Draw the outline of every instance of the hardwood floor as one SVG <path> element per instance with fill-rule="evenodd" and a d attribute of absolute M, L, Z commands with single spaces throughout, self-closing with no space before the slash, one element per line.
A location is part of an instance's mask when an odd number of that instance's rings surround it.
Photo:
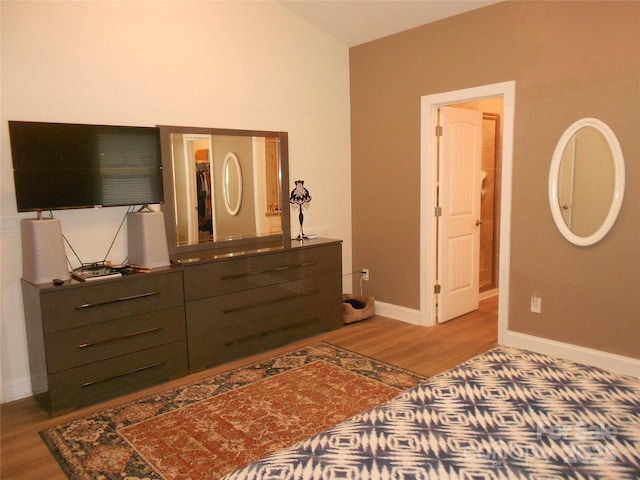
<path fill-rule="evenodd" d="M 283 347 L 246 358 L 106 402 L 53 418 L 49 417 L 32 397 L 1 405 L 0 478 L 6 480 L 63 480 L 67 478 L 37 433 L 51 426 L 144 396 L 265 358 L 286 352 L 319 341 L 326 341 L 353 351 L 379 359 L 428 376 L 433 376 L 489 349 L 497 344 L 497 320 L 498 298 L 494 297 L 481 302 L 479 310 L 443 324 L 432 327 L 422 327 L 378 316 L 346 326 L 338 330 L 300 341 Z"/>

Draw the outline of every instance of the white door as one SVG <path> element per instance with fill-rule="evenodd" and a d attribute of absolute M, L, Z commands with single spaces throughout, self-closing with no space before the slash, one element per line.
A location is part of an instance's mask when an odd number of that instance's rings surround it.
<path fill-rule="evenodd" d="M 477 309 L 479 304 L 479 266 L 482 134 L 482 112 L 443 106 L 440 110 L 439 167 L 439 205 L 442 213 L 438 218 L 438 250 L 437 283 L 441 286 L 438 301 L 438 322 L 444 322 Z"/>

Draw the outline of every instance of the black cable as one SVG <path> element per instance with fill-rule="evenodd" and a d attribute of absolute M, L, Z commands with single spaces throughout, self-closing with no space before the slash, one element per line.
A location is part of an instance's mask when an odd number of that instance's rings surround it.
<path fill-rule="evenodd" d="M 80 264 L 80 268 L 84 266 L 86 264 L 84 264 L 75 250 L 64 234 L 62 235 L 64 240 L 71 250 Z M 71 263 L 68 257 L 69 256 L 66 256 L 67 262 L 69 266 L 73 270 Z"/>
<path fill-rule="evenodd" d="M 348 273 L 343 273 L 342 277 L 343 276 L 347 276 L 355 274 L 359 274 L 364 275 L 364 272 L 361 270 L 357 271 L 355 271 Z"/>
<path fill-rule="evenodd" d="M 69 247 L 70 249 L 73 253 L 80 264 L 83 265 L 82 261 L 73 247 L 64 234 L 62 234 L 62 237 L 64 241 Z M 65 251 L 65 258 L 70 269 L 73 270 L 71 262 L 68 256 Z M 52 211 L 48 211 L 50 220 L 51 219 L 55 218 L 53 215 Z"/>
<path fill-rule="evenodd" d="M 104 265 L 122 228 L 127 218 L 128 213 L 132 212 L 135 206 L 129 206 L 122 220 L 103 259 L 101 263 Z M 83 262 L 76 251 L 73 247 L 71 243 L 63 233 L 62 238 L 72 252 L 79 263 L 81 268 L 87 265 L 91 265 L 95 266 L 99 264 L 99 262 L 94 262 L 90 263 Z M 72 269 L 72 264 L 68 256 L 65 253 L 66 260 L 69 267 L 72 271 L 77 269 Z M 49 218 L 54 218 L 52 211 L 49 211 Z M 127 260 L 128 256 L 124 259 Z"/>
<path fill-rule="evenodd" d="M 124 216 L 108 249 L 103 260 L 103 264 L 105 263 L 114 244 L 121 230 L 123 225 L 126 220 L 129 213 L 133 212 L 133 209 L 135 209 L 135 206 L 128 206 L 127 211 Z"/>

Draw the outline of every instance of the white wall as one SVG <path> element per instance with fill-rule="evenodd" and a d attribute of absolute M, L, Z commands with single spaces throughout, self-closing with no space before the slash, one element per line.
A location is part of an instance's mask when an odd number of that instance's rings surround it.
<path fill-rule="evenodd" d="M 16 214 L 7 120 L 46 121 L 150 126 L 158 124 L 288 131 L 289 135 L 291 190 L 294 179 L 303 178 L 314 199 L 305 215 L 305 232 L 344 240 L 343 259 L 346 273 L 351 267 L 351 225 L 348 49 L 275 2 L 148 2 L 32 2 L 1 1 L 1 124 L 0 214 L 2 218 L 1 255 L 0 366 L 1 402 L 31 395 L 20 281 L 22 272 L 19 229 L 15 227 L 18 219 L 33 215 Z M 63 231 L 83 261 L 102 260 L 126 210 L 119 208 L 54 212 L 61 220 Z M 109 258 L 117 263 L 126 257 L 126 231 L 119 235 Z M 297 235 L 297 215 L 292 211 L 292 229 Z"/>

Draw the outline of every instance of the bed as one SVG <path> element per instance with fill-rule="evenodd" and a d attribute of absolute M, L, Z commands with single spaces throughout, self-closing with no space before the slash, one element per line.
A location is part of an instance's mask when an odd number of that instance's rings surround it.
<path fill-rule="evenodd" d="M 498 347 L 407 391 L 387 403 L 360 414 L 332 428 L 291 447 L 268 456 L 226 476 L 222 480 L 375 480 L 416 480 L 447 479 L 456 480 L 529 479 L 544 480 L 567 479 L 640 479 L 640 381 L 633 377 L 620 376 L 604 370 L 532 352 L 509 347 Z"/>

